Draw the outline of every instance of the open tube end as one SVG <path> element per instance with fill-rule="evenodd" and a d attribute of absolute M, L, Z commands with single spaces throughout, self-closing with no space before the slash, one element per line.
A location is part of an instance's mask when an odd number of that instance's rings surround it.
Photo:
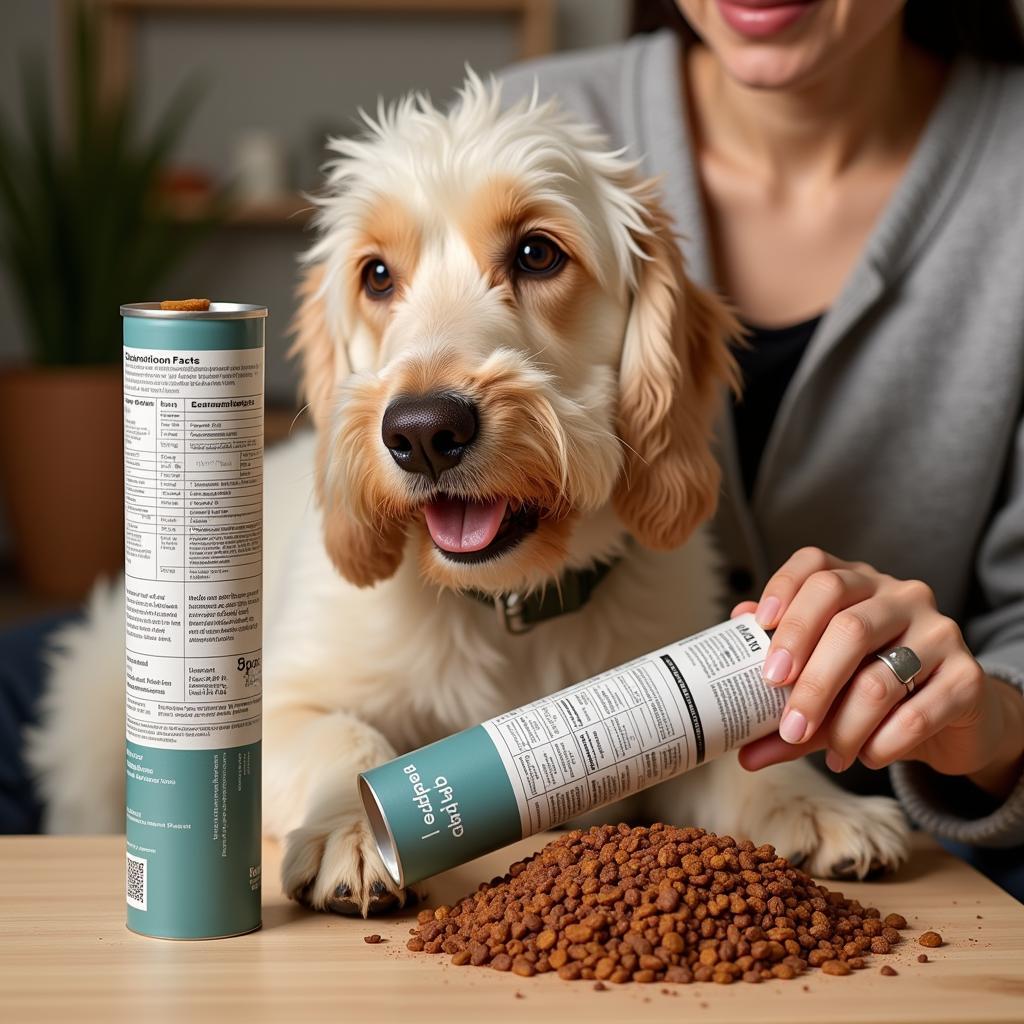
<path fill-rule="evenodd" d="M 396 885 L 404 889 L 406 883 L 397 846 L 375 791 L 365 777 L 360 775 L 358 779 L 360 797 L 373 834 L 377 850 L 389 874 Z"/>

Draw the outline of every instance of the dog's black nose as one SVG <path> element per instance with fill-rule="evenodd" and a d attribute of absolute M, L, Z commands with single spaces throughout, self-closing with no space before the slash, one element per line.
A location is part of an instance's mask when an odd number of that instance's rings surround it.
<path fill-rule="evenodd" d="M 381 437 L 397 465 L 407 472 L 421 474 L 436 481 L 443 471 L 457 465 L 477 435 L 478 417 L 474 404 L 464 397 L 448 393 L 434 393 L 421 396 L 400 396 L 389 403 L 382 420 Z"/>

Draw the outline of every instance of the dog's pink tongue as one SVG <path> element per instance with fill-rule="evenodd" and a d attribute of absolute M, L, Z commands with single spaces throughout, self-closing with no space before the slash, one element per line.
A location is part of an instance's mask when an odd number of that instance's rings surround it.
<path fill-rule="evenodd" d="M 424 509 L 427 526 L 432 539 L 440 549 L 451 552 L 472 552 L 484 549 L 493 541 L 501 525 L 507 506 L 506 499 L 501 498 L 488 502 L 474 502 L 456 498 L 441 498 L 426 504 Z"/>

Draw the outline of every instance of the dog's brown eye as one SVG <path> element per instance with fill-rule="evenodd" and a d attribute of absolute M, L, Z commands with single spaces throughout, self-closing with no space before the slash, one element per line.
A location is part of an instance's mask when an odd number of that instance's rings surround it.
<path fill-rule="evenodd" d="M 394 283 L 389 268 L 382 260 L 375 258 L 367 261 L 363 269 L 363 287 L 369 297 L 376 299 L 386 298 L 391 294 L 394 288 Z"/>
<path fill-rule="evenodd" d="M 551 239 L 535 233 L 524 238 L 518 244 L 516 255 L 516 267 L 527 274 L 542 275 L 552 273 L 560 267 L 565 259 L 565 253 Z"/>

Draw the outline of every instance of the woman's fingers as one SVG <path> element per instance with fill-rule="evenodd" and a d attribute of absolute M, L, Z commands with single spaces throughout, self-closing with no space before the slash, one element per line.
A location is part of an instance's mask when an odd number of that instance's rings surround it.
<path fill-rule="evenodd" d="M 911 610 L 898 602 L 877 595 L 839 611 L 831 617 L 798 676 L 787 703 L 785 724 L 779 727 L 784 739 L 801 743 L 818 729 L 839 695 L 851 682 L 864 660 L 905 632 L 911 621 Z M 897 682 L 879 661 L 877 666 L 889 675 L 888 680 L 869 665 L 861 673 L 863 677 L 857 685 L 843 695 L 842 704 L 854 701 L 859 718 L 877 710 L 876 725 L 900 695 L 893 693 L 889 682 Z M 848 586 L 848 592 L 861 592 L 873 582 L 854 574 L 866 583 Z M 803 591 L 793 603 L 792 611 L 796 612 L 802 598 Z M 804 731 L 798 735 L 791 722 L 795 719 Z M 773 648 L 783 630 L 781 625 L 773 640 Z M 791 642 L 784 636 L 780 643 Z M 850 755 L 851 762 L 859 746 Z M 803 655 L 798 647 L 797 658 Z"/>
<path fill-rule="evenodd" d="M 796 681 L 799 686 L 808 663 L 834 617 L 848 607 L 866 600 L 874 592 L 875 582 L 868 577 L 851 570 L 832 569 L 813 573 L 796 595 L 776 628 L 763 670 L 764 678 L 773 685 L 782 685 Z M 798 694 L 796 701 L 791 694 L 780 727 L 780 733 L 787 742 L 802 743 L 821 722 L 838 688 L 844 684 L 863 654 L 859 654 L 850 666 L 849 673 L 827 692 L 819 676 L 808 682 Z"/>
<path fill-rule="evenodd" d="M 783 740 L 777 732 L 746 744 L 739 750 L 739 761 L 742 767 L 749 771 L 756 771 L 773 764 L 795 760 L 824 747 L 826 743 L 825 731 L 820 731 L 807 742 L 800 744 L 790 744 Z"/>
<path fill-rule="evenodd" d="M 775 628 L 786 611 L 790 603 L 810 576 L 817 572 L 830 569 L 847 567 L 847 563 L 815 547 L 806 547 L 798 550 L 772 575 L 765 587 L 757 607 L 756 617 L 759 625 L 767 629 Z"/>
<path fill-rule="evenodd" d="M 919 747 L 938 733 L 962 718 L 980 703 L 979 693 L 984 681 L 984 674 L 974 659 L 966 651 L 946 659 L 915 693 L 898 704 L 863 745 L 859 757 L 868 768 L 880 768 L 899 760 L 911 758 Z"/>
<path fill-rule="evenodd" d="M 855 674 L 835 707 L 828 733 L 828 748 L 827 765 L 834 772 L 844 771 L 856 760 L 862 748 L 897 705 L 907 698 L 907 691 L 887 665 L 872 655 L 883 647 L 902 645 L 921 652 L 922 667 L 914 681 L 919 689 L 938 668 L 947 652 L 928 645 L 928 638 L 919 630 L 912 629 L 894 639 L 890 636 L 876 643 L 873 638 L 868 645 L 867 660 Z"/>

